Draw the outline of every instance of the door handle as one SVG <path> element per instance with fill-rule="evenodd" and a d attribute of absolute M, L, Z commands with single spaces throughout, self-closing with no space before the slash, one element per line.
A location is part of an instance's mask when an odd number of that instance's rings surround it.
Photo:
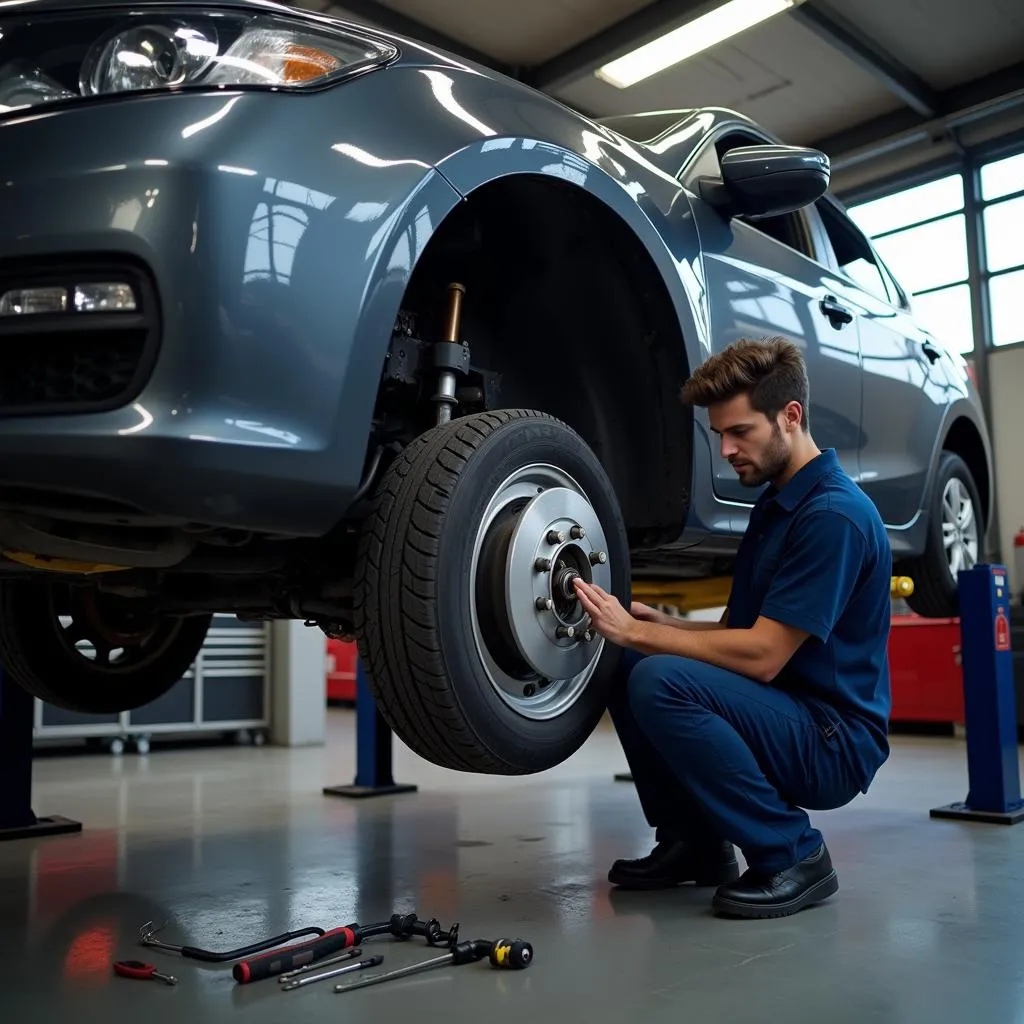
<path fill-rule="evenodd" d="M 826 295 L 820 300 L 819 307 L 824 315 L 829 319 L 833 327 L 838 330 L 853 320 L 853 312 L 842 304 L 832 295 Z"/>
<path fill-rule="evenodd" d="M 921 344 L 922 350 L 932 365 L 940 359 L 942 354 L 940 350 L 935 347 L 930 341 L 925 340 Z"/>

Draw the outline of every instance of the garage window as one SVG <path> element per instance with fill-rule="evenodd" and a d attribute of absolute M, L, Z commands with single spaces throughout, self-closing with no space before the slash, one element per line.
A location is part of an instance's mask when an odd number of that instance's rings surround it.
<path fill-rule="evenodd" d="M 1002 346 L 1024 342 L 1024 322 L 1020 314 L 1020 297 L 1024 288 L 1024 153 L 990 162 L 980 168 L 985 286 L 987 290 L 993 346 Z"/>
<path fill-rule="evenodd" d="M 923 325 L 951 348 L 967 355 L 975 348 L 970 289 L 963 175 L 957 173 L 848 208 L 850 217 L 871 239 L 883 261 L 910 296 L 913 312 Z"/>

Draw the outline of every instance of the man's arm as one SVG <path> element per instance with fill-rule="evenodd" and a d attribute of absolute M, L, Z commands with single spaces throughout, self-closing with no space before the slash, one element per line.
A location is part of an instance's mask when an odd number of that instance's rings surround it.
<path fill-rule="evenodd" d="M 792 532 L 780 565 L 776 571 L 756 622 L 749 629 L 731 628 L 713 630 L 683 631 L 635 619 L 612 597 L 598 588 L 576 581 L 580 599 L 598 632 L 614 643 L 650 654 L 664 653 L 697 659 L 768 683 L 775 678 L 809 636 L 824 642 L 842 613 L 859 578 L 868 549 L 862 532 L 844 515 L 824 508 L 805 516 Z"/>
<path fill-rule="evenodd" d="M 698 620 L 685 619 L 670 615 L 659 610 L 646 605 L 633 602 L 631 608 L 631 615 L 640 621 L 658 625 L 676 630 L 689 631 L 698 631 L 719 630 L 727 627 L 728 608 L 718 621 Z"/>
<path fill-rule="evenodd" d="M 868 549 L 863 535 L 855 523 L 839 512 L 825 509 L 812 512 L 796 525 L 762 605 L 760 615 L 751 628 L 672 636 L 648 623 L 637 623 L 631 639 L 626 640 L 643 653 L 670 653 L 701 660 L 767 683 L 772 681 L 811 635 L 824 642 L 829 636 L 857 584 Z"/>
<path fill-rule="evenodd" d="M 637 621 L 632 629 L 623 639 L 625 645 L 645 654 L 670 654 L 702 661 L 765 683 L 771 682 L 810 634 L 804 630 L 761 616 L 750 629 L 727 628 L 682 632 L 657 623 Z"/>

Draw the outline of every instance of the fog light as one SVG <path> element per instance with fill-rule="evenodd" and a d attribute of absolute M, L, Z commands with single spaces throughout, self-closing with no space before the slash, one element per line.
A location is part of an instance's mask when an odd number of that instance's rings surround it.
<path fill-rule="evenodd" d="M 77 284 L 74 295 L 74 308 L 81 312 L 128 311 L 137 310 L 134 291 L 129 284 L 116 282 Z"/>
<path fill-rule="evenodd" d="M 0 316 L 28 315 L 64 312 L 67 307 L 67 290 L 59 286 L 48 286 L 31 288 L 13 289 L 0 296 Z"/>

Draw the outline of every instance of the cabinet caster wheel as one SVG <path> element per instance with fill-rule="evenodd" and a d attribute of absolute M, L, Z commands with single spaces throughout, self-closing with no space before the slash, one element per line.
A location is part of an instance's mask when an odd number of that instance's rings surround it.
<path fill-rule="evenodd" d="M 139 755 L 147 755 L 150 751 L 150 741 L 146 738 L 140 738 L 135 742 L 136 750 Z"/>
<path fill-rule="evenodd" d="M 119 757 L 123 755 L 124 751 L 124 741 L 119 738 L 111 741 L 109 747 L 110 754 L 115 757 Z"/>

